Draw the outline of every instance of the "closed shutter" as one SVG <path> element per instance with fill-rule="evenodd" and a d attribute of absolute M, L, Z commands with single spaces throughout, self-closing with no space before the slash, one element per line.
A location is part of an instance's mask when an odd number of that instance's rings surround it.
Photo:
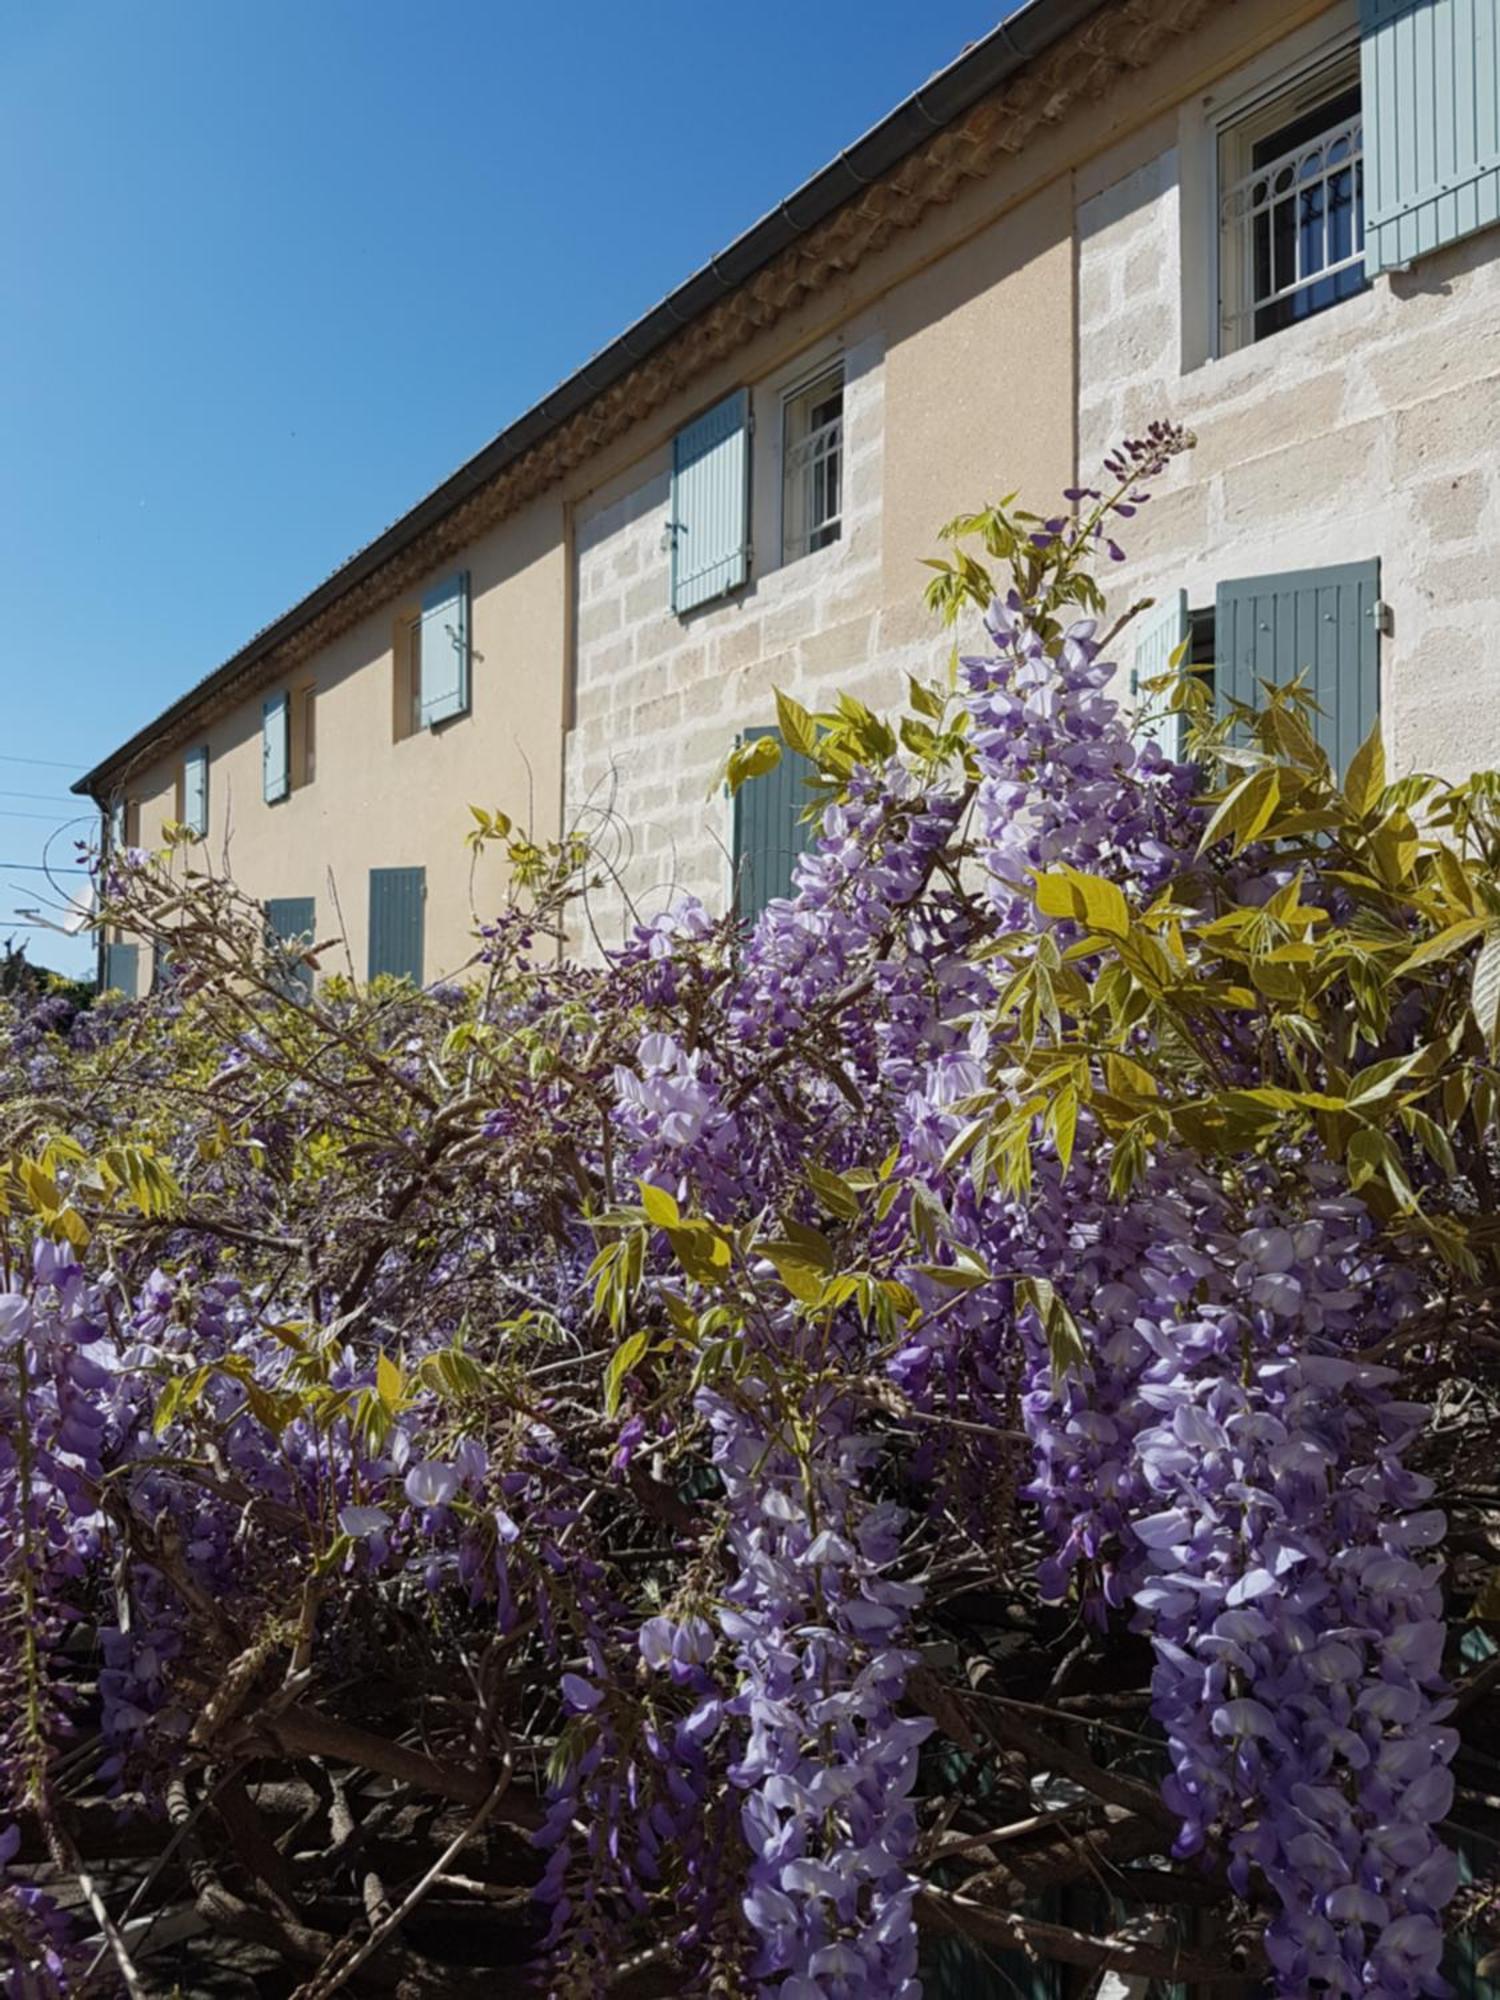
<path fill-rule="evenodd" d="M 1187 593 L 1181 589 L 1161 599 L 1139 620 L 1130 679 L 1130 696 L 1137 713 L 1161 708 L 1163 693 L 1151 694 L 1149 684 L 1170 671 L 1173 655 L 1186 641 L 1189 629 Z M 1133 732 L 1137 747 L 1154 740 L 1165 755 L 1174 759 L 1181 757 L 1184 732 L 1184 716 L 1158 712 L 1137 723 Z"/>
<path fill-rule="evenodd" d="M 265 905 L 267 927 L 272 943 L 281 949 L 274 956 L 285 958 L 287 946 L 310 945 L 314 940 L 316 918 L 314 897 L 270 898 Z M 299 962 L 285 967 L 290 985 L 297 994 L 310 995 L 313 987 L 313 968 L 307 963 Z"/>
<path fill-rule="evenodd" d="M 195 834 L 206 835 L 208 828 L 208 787 L 209 755 L 207 747 L 187 752 L 183 769 L 183 822 Z"/>
<path fill-rule="evenodd" d="M 420 637 L 420 696 L 422 725 L 428 727 L 469 710 L 470 702 L 469 582 L 466 572 L 457 574 L 423 594 Z"/>
<path fill-rule="evenodd" d="M 109 848 L 111 852 L 118 853 L 123 850 L 125 843 L 126 804 L 123 799 L 115 802 L 111 807 L 108 825 Z"/>
<path fill-rule="evenodd" d="M 809 759 L 782 742 L 780 762 L 774 770 L 741 785 L 734 798 L 733 857 L 738 915 L 747 920 L 757 917 L 771 900 L 791 894 L 794 862 L 813 845 L 817 829 L 801 818 L 812 799 L 806 784 L 816 768 Z M 746 742 L 780 734 L 775 728 L 753 728 L 742 733 Z"/>
<path fill-rule="evenodd" d="M 1260 683 L 1286 684 L 1302 672 L 1305 686 L 1321 710 L 1310 718 L 1314 733 L 1340 775 L 1369 733 L 1379 709 L 1378 559 L 1366 562 L 1222 583 L 1216 598 L 1216 688 L 1222 705 L 1232 698 L 1257 705 L 1263 700 Z"/>
<path fill-rule="evenodd" d="M 263 795 L 267 803 L 279 802 L 288 796 L 290 788 L 289 719 L 289 695 L 283 691 L 263 701 Z"/>
<path fill-rule="evenodd" d="M 1361 0 L 1366 266 L 1370 275 L 1408 262 L 1500 220 L 1500 0 Z"/>
<path fill-rule="evenodd" d="M 107 945 L 105 955 L 104 985 L 106 990 L 117 990 L 132 999 L 137 996 L 139 947 L 133 944 L 115 943 Z"/>
<path fill-rule="evenodd" d="M 420 987 L 423 981 L 424 947 L 425 868 L 374 868 L 370 872 L 369 928 L 369 979 L 383 974 L 407 978 Z"/>
<path fill-rule="evenodd" d="M 671 492 L 671 601 L 673 612 L 682 613 L 744 584 L 748 573 L 749 477 L 749 392 L 741 389 L 677 434 L 674 441 Z"/>

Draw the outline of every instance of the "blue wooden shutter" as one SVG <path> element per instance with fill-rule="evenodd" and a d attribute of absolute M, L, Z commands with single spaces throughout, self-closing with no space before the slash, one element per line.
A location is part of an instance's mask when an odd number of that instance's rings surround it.
<path fill-rule="evenodd" d="M 1142 615 L 1137 625 L 1134 662 L 1130 673 L 1130 696 L 1138 712 L 1161 707 L 1163 693 L 1151 694 L 1148 683 L 1168 673 L 1174 652 L 1187 640 L 1189 628 L 1188 604 L 1185 589 L 1169 593 Z M 1158 713 L 1137 724 L 1134 733 L 1138 747 L 1153 739 L 1167 757 L 1180 758 L 1184 731 L 1182 714 Z"/>
<path fill-rule="evenodd" d="M 421 723 L 427 727 L 468 711 L 470 700 L 469 575 L 461 572 L 426 591 L 422 600 L 420 642 L 420 685 Z"/>
<path fill-rule="evenodd" d="M 269 898 L 265 905 L 267 928 L 272 942 L 284 952 L 286 947 L 311 944 L 314 940 L 316 919 L 314 898 L 310 897 Z M 313 967 L 300 962 L 287 968 L 290 984 L 294 992 L 310 996 L 313 986 Z"/>
<path fill-rule="evenodd" d="M 289 696 L 283 691 L 266 699 L 263 704 L 263 795 L 266 802 L 273 803 L 285 799 L 290 791 L 289 722 Z"/>
<path fill-rule="evenodd" d="M 749 498 L 749 395 L 741 389 L 678 433 L 674 441 L 670 529 L 672 556 L 671 599 L 673 612 L 682 613 L 743 585 L 748 573 Z"/>
<path fill-rule="evenodd" d="M 105 957 L 104 986 L 106 990 L 117 990 L 133 1000 L 137 995 L 139 947 L 134 944 L 113 943 L 106 946 Z"/>
<path fill-rule="evenodd" d="M 1232 698 L 1257 704 L 1264 699 L 1259 683 L 1283 684 L 1304 673 L 1304 684 L 1322 711 L 1310 718 L 1316 737 L 1340 775 L 1371 729 L 1379 709 L 1378 559 L 1360 563 L 1225 582 L 1219 586 L 1216 602 L 1215 663 L 1216 689 L 1222 704 Z"/>
<path fill-rule="evenodd" d="M 126 805 L 124 799 L 117 799 L 111 806 L 108 823 L 108 840 L 110 851 L 117 854 L 125 847 L 126 815 Z"/>
<path fill-rule="evenodd" d="M 420 987 L 424 971 L 424 930 L 425 868 L 420 867 L 371 869 L 369 912 L 369 979 L 382 974 L 407 978 Z"/>
<path fill-rule="evenodd" d="M 771 900 L 791 894 L 794 863 L 814 842 L 817 828 L 804 822 L 802 816 L 812 800 L 806 782 L 816 769 L 810 760 L 783 742 L 777 768 L 742 785 L 734 798 L 733 857 L 737 911 L 743 919 L 754 919 Z M 775 728 L 751 728 L 742 733 L 746 741 L 780 734 Z"/>
<path fill-rule="evenodd" d="M 195 834 L 206 835 L 208 828 L 209 751 L 205 746 L 186 753 L 183 770 L 183 821 Z"/>
<path fill-rule="evenodd" d="M 1361 0 L 1366 269 L 1370 274 L 1401 265 L 1500 220 L 1500 0 Z"/>

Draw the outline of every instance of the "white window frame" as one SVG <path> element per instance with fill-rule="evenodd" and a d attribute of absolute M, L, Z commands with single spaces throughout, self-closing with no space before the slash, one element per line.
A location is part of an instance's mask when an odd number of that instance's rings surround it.
<path fill-rule="evenodd" d="M 847 482 L 848 446 L 848 373 L 845 354 L 838 352 L 823 359 L 815 368 L 803 372 L 779 394 L 779 533 L 780 560 L 783 566 L 837 546 L 843 539 Z M 787 432 L 793 407 L 837 376 L 839 382 L 841 409 L 838 421 L 839 489 L 839 509 L 836 517 L 837 533 L 816 548 L 811 546 L 812 529 L 796 541 L 792 536 L 788 505 L 791 451 L 809 441 L 814 434 L 792 446 Z M 831 524 L 827 521 L 818 524 L 820 529 Z"/>
<path fill-rule="evenodd" d="M 1251 328 L 1247 337 L 1232 338 L 1230 329 L 1236 320 L 1252 322 L 1256 306 L 1242 302 L 1244 295 L 1244 265 L 1231 270 L 1226 254 L 1226 227 L 1221 208 L 1232 187 L 1250 177 L 1249 154 L 1257 137 L 1295 116 L 1297 99 L 1306 93 L 1309 109 L 1325 86 L 1329 95 L 1360 80 L 1358 28 L 1342 28 L 1310 52 L 1287 62 L 1270 74 L 1263 73 L 1222 104 L 1206 100 L 1212 108 L 1205 122 L 1204 136 L 1210 198 L 1205 219 L 1209 248 L 1210 286 L 1206 302 L 1210 358 L 1219 359 L 1260 346 Z M 1226 188 L 1224 166 L 1226 145 L 1237 142 L 1242 149 L 1231 185 Z M 1354 258 L 1337 268 L 1352 267 Z"/>

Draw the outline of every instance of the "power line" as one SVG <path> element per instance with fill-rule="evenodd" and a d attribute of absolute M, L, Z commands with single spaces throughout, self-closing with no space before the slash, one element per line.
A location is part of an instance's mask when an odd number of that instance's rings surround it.
<path fill-rule="evenodd" d="M 96 815 L 75 813 L 63 820 L 54 814 L 39 814 L 24 810 L 0 808 L 0 818 L 22 819 L 49 823 L 61 829 L 68 824 L 84 818 L 93 819 Z"/>
<path fill-rule="evenodd" d="M 40 794 L 24 790 L 0 788 L 0 797 L 6 796 L 44 802 L 62 804 L 72 804 L 71 795 Z"/>
<path fill-rule="evenodd" d="M 77 762 L 16 755 L 12 753 L 0 753 L 0 762 L 18 763 L 23 765 L 40 766 L 76 771 L 79 767 Z"/>

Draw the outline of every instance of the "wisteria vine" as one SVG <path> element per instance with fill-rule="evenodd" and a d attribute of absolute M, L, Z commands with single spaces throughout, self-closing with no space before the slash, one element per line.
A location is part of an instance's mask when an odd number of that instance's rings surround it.
<path fill-rule="evenodd" d="M 1024 1889 L 1065 1866 L 1050 1814 L 1111 1842 L 1131 1801 L 1117 1879 L 1141 1860 L 1217 1895 L 1239 1971 L 1287 1995 L 1439 1995 L 1459 1735 L 1447 1637 L 1446 1513 L 1428 1454 L 1433 1304 L 1445 1266 L 1416 1227 L 1425 1111 L 1402 1098 L 1404 1151 L 1350 1150 L 1333 1074 L 1304 1046 L 1296 1088 L 1266 1084 L 1273 977 L 1172 960 L 1193 925 L 1267 954 L 1354 919 L 1350 852 L 1226 815 L 1236 795 L 1130 733 L 1087 567 L 1184 442 L 1156 428 L 1062 519 L 985 516 L 989 550 L 1013 565 L 952 685 L 925 689 L 900 733 L 853 702 L 816 721 L 784 702 L 783 727 L 819 764 L 817 835 L 789 894 L 746 929 L 688 902 L 644 924 L 600 967 L 555 963 L 549 941 L 590 867 L 573 842 L 510 855 L 534 899 L 485 931 L 469 987 L 289 993 L 232 884 L 193 870 L 191 850 L 110 858 L 105 885 L 119 920 L 178 929 L 171 987 L 142 1008 L 15 1010 L 0 1080 L 9 1138 L 0 1214 L 0 1978 L 16 1996 L 74 1994 L 136 1979 L 130 1942 L 67 1889 L 81 1773 L 120 1823 L 199 1828 L 191 1891 L 247 1947 L 284 1952 L 309 2000 L 376 1973 L 398 1992 L 471 1991 L 420 1912 L 483 1897 L 543 1991 L 743 1991 L 790 2000 L 918 2000 L 927 1924 L 1103 1968 L 1128 1947 L 1032 1924 Z M 1102 1788 L 992 1836 L 985 1798 L 1016 1793 L 1025 1714 L 1064 1715 L 1070 1685 L 1006 1675 L 1006 1618 L 1036 1656 L 1138 1659 L 1160 1787 L 1055 1745 Z M 207 1848 L 222 1788 L 243 1791 L 229 1833 L 282 1809 L 296 1779 L 316 1809 L 340 1769 L 316 1909 L 296 1914 L 291 1875 Z M 1426 988 L 1387 1017 L 1350 981 L 1370 1104 L 1419 1077 Z M 372 1851 L 400 1836 L 445 1844 L 408 1906 L 373 1866 L 340 1936 L 359 1772 Z M 1208 1976 L 1209 1961 L 1170 1943 L 1121 1962 Z M 1421 943 L 1387 894 L 1387 952 Z"/>

